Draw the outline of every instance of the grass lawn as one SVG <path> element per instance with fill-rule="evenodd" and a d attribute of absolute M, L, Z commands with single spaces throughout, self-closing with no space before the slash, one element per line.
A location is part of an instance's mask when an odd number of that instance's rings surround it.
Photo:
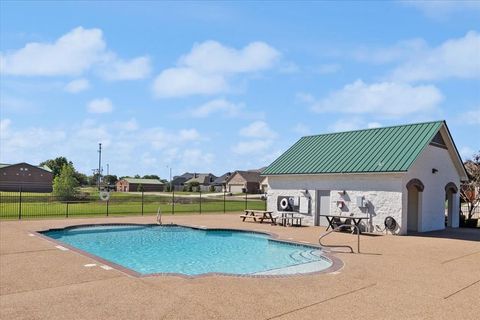
<path fill-rule="evenodd" d="M 142 215 L 142 203 L 137 196 L 136 201 L 113 199 L 108 202 L 96 200 L 95 201 L 73 202 L 47 201 L 35 201 L 23 199 L 21 205 L 16 201 L 1 201 L 0 206 L 0 219 L 18 219 L 20 209 L 22 218 L 27 218 L 89 216 L 101 216 L 112 215 Z M 245 202 L 241 201 L 231 201 L 215 200 L 202 200 L 200 212 L 200 203 L 197 201 L 189 203 L 175 203 L 175 213 L 225 212 L 239 212 L 245 210 Z M 143 214 L 156 214 L 159 207 L 161 208 L 162 214 L 172 214 L 172 203 L 164 200 L 171 200 L 170 197 L 166 199 L 156 196 L 154 201 L 144 198 L 143 210 Z M 254 209 L 263 210 L 265 207 L 265 202 L 256 200 L 249 200 L 247 204 L 247 209 Z"/>

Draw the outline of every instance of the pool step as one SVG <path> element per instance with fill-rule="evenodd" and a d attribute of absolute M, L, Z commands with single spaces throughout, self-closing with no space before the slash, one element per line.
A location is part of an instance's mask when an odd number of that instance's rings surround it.
<path fill-rule="evenodd" d="M 298 251 L 294 251 L 294 252 L 290 254 L 290 256 L 295 262 L 299 263 L 303 263 L 315 261 L 319 260 L 319 255 L 318 255 L 314 253 L 318 250 L 302 250 Z"/>

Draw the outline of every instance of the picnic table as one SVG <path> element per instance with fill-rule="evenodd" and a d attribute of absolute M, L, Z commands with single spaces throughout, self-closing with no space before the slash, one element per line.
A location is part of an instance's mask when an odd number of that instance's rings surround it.
<path fill-rule="evenodd" d="M 367 216 L 360 216 L 362 217 L 357 216 L 353 216 L 335 215 L 320 215 L 320 217 L 324 217 L 328 220 L 329 225 L 326 230 L 327 232 L 330 228 L 334 229 L 339 224 L 338 221 L 341 219 L 345 219 L 350 221 L 350 224 L 357 226 L 360 233 L 360 230 L 359 225 L 362 220 L 365 220 L 371 218 Z M 339 223 L 341 224 L 343 224 L 344 223 Z"/>
<path fill-rule="evenodd" d="M 272 216 L 272 211 L 252 210 L 244 210 L 244 214 L 239 217 L 243 219 L 242 221 L 244 221 L 247 219 L 252 219 L 256 222 L 257 222 L 257 218 L 261 224 L 265 220 L 270 221 L 272 225 L 273 224 L 276 224 L 276 220 L 277 219 Z"/>
<path fill-rule="evenodd" d="M 303 217 L 295 216 L 295 212 L 283 211 L 279 212 L 281 215 L 281 225 L 284 226 L 290 225 L 291 226 L 301 226 Z"/>

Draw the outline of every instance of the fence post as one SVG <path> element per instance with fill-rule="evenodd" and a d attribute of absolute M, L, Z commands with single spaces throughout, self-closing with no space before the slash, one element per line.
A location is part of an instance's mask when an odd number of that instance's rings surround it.
<path fill-rule="evenodd" d="M 247 189 L 245 189 L 245 210 L 249 209 L 248 208 L 247 203 Z"/>
<path fill-rule="evenodd" d="M 67 200 L 66 205 L 66 218 L 68 218 L 69 214 L 69 204 Z"/>
<path fill-rule="evenodd" d="M 142 189 L 142 196 L 141 198 L 142 202 L 142 206 L 141 211 L 142 217 L 144 214 L 144 192 Z"/>
<path fill-rule="evenodd" d="M 18 219 L 21 220 L 22 216 L 22 187 L 20 186 L 19 203 Z"/>
<path fill-rule="evenodd" d="M 176 214 L 175 213 L 175 206 L 174 202 L 175 200 L 175 196 L 174 192 L 175 190 L 175 186 L 173 186 L 172 191 L 172 215 Z"/>
<path fill-rule="evenodd" d="M 106 215 L 108 218 L 109 214 L 109 200 L 107 200 L 106 203 Z"/>
<path fill-rule="evenodd" d="M 223 195 L 223 210 L 225 214 L 226 212 L 226 191 L 224 188 L 223 192 L 224 190 Z"/>
<path fill-rule="evenodd" d="M 201 190 L 199 186 L 199 197 L 200 195 L 199 199 L 200 213 L 201 215 L 202 213 L 202 203 Z"/>

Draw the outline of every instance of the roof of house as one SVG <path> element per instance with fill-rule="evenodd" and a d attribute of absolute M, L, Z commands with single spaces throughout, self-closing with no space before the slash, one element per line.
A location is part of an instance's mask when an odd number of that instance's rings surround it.
<path fill-rule="evenodd" d="M 139 184 L 147 185 L 148 184 L 163 185 L 164 183 L 157 179 L 150 179 L 132 178 L 125 178 L 121 180 L 126 180 L 128 183 Z"/>
<path fill-rule="evenodd" d="M 444 127 L 462 168 L 461 160 L 444 121 L 429 122 L 344 132 L 317 135 L 303 137 L 278 158 L 263 171 L 261 175 L 300 174 L 371 173 L 380 172 L 404 172 L 408 170 L 420 154 L 429 144 L 442 127 Z"/>
<path fill-rule="evenodd" d="M 22 164 L 26 164 L 31 166 L 34 167 L 44 170 L 51 173 L 52 171 L 49 167 L 45 165 L 43 166 L 37 166 L 33 165 L 23 162 L 19 163 L 13 164 L 6 164 L 2 163 L 0 164 L 0 168 L 2 168 L 17 165 Z"/>
<path fill-rule="evenodd" d="M 187 184 L 194 182 L 198 182 L 200 184 L 204 184 L 208 185 L 216 178 L 213 174 L 209 173 L 195 173 L 191 178 L 184 182 Z"/>
<path fill-rule="evenodd" d="M 227 183 L 237 174 L 241 176 L 246 182 L 259 182 L 263 179 L 262 178 L 259 171 L 244 171 L 238 170 L 231 174 L 232 175 L 228 178 Z"/>
<path fill-rule="evenodd" d="M 221 185 L 227 181 L 228 179 L 232 174 L 231 172 L 227 172 L 221 176 L 217 177 L 213 182 L 214 185 Z"/>

